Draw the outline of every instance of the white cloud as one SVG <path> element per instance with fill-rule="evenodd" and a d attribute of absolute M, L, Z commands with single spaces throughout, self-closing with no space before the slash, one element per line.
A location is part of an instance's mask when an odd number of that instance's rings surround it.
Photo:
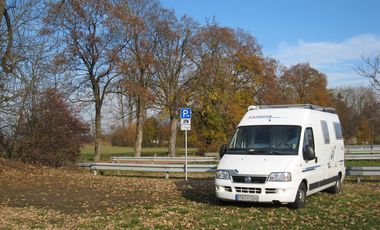
<path fill-rule="evenodd" d="M 361 34 L 340 42 L 331 42 L 327 41 L 315 42 L 309 42 L 300 40 L 295 44 L 290 44 L 286 42 L 281 43 L 273 56 L 288 67 L 295 64 L 308 62 L 312 66 L 327 75 L 330 86 L 349 85 L 355 85 L 357 84 L 366 85 L 369 81 L 357 75 L 354 70 L 354 66 L 359 63 L 360 63 L 362 55 L 371 55 L 380 51 L 380 36 L 372 34 Z"/>

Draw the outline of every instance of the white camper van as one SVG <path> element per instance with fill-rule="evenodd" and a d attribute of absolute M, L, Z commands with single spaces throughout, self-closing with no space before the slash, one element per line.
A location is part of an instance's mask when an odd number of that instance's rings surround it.
<path fill-rule="evenodd" d="M 282 105 L 250 106 L 237 128 L 229 144 L 221 147 L 220 152 L 221 160 L 217 168 L 215 183 L 217 198 L 223 201 L 266 202 L 289 204 L 296 209 L 304 207 L 307 196 L 326 189 L 333 193 L 338 193 L 341 189 L 341 184 L 345 176 L 344 155 L 344 145 L 341 127 L 338 116 L 333 108 L 326 108 L 308 104 L 303 105 Z"/>

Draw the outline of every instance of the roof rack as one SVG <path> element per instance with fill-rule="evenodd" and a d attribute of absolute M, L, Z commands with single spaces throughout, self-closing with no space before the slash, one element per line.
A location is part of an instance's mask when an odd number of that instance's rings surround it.
<path fill-rule="evenodd" d="M 328 107 L 322 107 L 317 105 L 309 104 L 287 104 L 283 105 L 256 105 L 258 106 L 252 105 L 248 107 L 248 111 L 251 110 L 259 109 L 274 108 L 303 108 L 308 109 L 315 110 L 332 113 L 336 113 L 336 111 L 334 108 Z"/>

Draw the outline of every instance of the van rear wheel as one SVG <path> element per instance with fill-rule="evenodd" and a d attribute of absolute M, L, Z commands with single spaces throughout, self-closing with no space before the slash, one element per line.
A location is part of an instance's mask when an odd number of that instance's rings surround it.
<path fill-rule="evenodd" d="M 341 178 L 338 174 L 336 182 L 334 186 L 329 188 L 328 191 L 329 192 L 333 194 L 336 194 L 340 192 L 341 190 Z"/>
<path fill-rule="evenodd" d="M 301 183 L 298 189 L 295 200 L 294 202 L 290 204 L 290 207 L 296 209 L 305 207 L 306 201 L 306 187 L 304 183 Z"/>

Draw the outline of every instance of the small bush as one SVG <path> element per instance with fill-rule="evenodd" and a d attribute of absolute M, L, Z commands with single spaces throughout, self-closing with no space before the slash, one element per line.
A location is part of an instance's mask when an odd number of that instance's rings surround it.
<path fill-rule="evenodd" d="M 84 124 L 76 117 L 74 112 L 63 100 L 63 95 L 53 89 L 48 89 L 39 96 L 36 104 L 22 123 L 21 134 L 19 140 L 17 152 L 22 160 L 29 163 L 39 163 L 45 165 L 56 167 L 74 163 L 80 150 L 83 139 L 88 131 L 88 127 Z"/>

